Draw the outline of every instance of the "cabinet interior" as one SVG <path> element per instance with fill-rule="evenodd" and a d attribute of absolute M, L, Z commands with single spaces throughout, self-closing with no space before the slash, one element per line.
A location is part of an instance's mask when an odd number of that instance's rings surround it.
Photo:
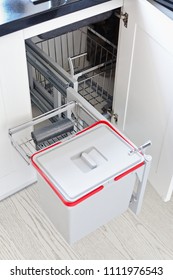
<path fill-rule="evenodd" d="M 119 9 L 104 14 L 51 31 L 26 40 L 26 50 L 31 101 L 32 106 L 33 120 L 18 127 L 10 130 L 11 141 L 16 148 L 27 162 L 30 162 L 30 158 L 35 151 L 39 150 L 70 137 L 80 131 L 100 120 L 103 116 L 110 120 L 113 100 L 114 83 L 118 40 L 119 20 L 116 16 Z M 69 101 L 68 96 L 70 89 L 77 95 L 81 96 L 81 102 Z M 90 103 L 91 111 L 83 105 Z M 93 114 L 93 110 L 99 112 L 99 115 Z"/>
<path fill-rule="evenodd" d="M 31 98 L 34 110 L 34 116 L 38 112 L 44 113 L 67 103 L 67 98 L 66 89 L 71 86 L 97 110 L 109 119 L 112 108 L 116 60 L 118 40 L 119 20 L 116 15 L 121 12 L 117 9 L 73 24 L 39 35 L 26 41 L 26 45 Z M 37 56 L 32 54 L 37 51 Z M 33 44 L 36 46 L 32 49 Z"/>

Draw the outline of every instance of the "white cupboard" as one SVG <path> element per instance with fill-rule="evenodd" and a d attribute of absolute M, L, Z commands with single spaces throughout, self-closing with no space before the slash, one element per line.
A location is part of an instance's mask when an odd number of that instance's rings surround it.
<path fill-rule="evenodd" d="M 32 118 L 31 106 L 26 62 L 25 45 L 25 40 L 31 37 L 74 22 L 84 19 L 88 16 L 94 16 L 100 13 L 122 7 L 122 12 L 128 14 L 128 23 L 126 28 L 122 20 L 120 25 L 114 95 L 113 106 L 113 112 L 118 115 L 118 122 L 114 124 L 134 142 L 139 145 L 143 144 L 146 140 L 151 139 L 153 144 L 148 152 L 152 155 L 153 161 L 149 179 L 156 190 L 165 201 L 170 199 L 172 192 L 173 184 L 172 180 L 173 170 L 173 161 L 172 157 L 173 151 L 172 144 L 173 133 L 171 128 L 173 123 L 173 117 L 171 106 L 173 103 L 171 71 L 173 64 L 173 40 L 170 35 L 173 25 L 172 20 L 170 19 L 146 0 L 113 0 L 88 9 L 76 12 L 72 15 L 68 15 L 48 21 L 2 37 L 0 37 L 0 62 L 0 126 L 1 142 L 0 151 L 2 156 L 0 158 L 0 200 L 10 195 L 36 181 L 36 176 L 34 170 L 22 160 L 12 147 L 8 135 L 8 129 Z"/>
<path fill-rule="evenodd" d="M 150 182 L 162 198 L 166 201 L 170 199 L 173 187 L 173 156 L 173 132 L 171 128 L 173 124 L 172 103 L 173 105 L 173 81 L 172 77 L 173 61 L 173 39 L 171 35 L 173 28 L 173 21 L 148 2 L 143 0 L 125 1 L 124 5 L 124 9 L 129 15 L 128 28 L 124 28 L 123 24 L 121 24 L 117 72 L 115 86 L 114 110 L 118 115 L 118 127 L 139 146 L 144 140 L 151 139 L 153 144 L 149 152 L 153 155 L 152 167 L 150 173 Z"/>

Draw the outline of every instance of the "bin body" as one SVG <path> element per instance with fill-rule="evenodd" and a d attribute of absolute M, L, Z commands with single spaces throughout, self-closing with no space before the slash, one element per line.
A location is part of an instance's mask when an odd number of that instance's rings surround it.
<path fill-rule="evenodd" d="M 130 201 L 137 178 L 137 172 L 142 174 L 144 167 L 144 160 L 141 154 L 132 156 L 128 155 L 128 151 L 132 148 L 130 143 L 120 136 L 115 133 L 111 126 L 99 122 L 98 124 L 88 129 L 62 144 L 56 145 L 53 147 L 37 153 L 33 157 L 32 161 L 38 172 L 38 183 L 40 196 L 42 207 L 49 218 L 68 243 L 72 244 L 96 229 L 110 220 L 126 211 L 129 206 Z"/>
<path fill-rule="evenodd" d="M 128 208 L 134 185 L 136 180 L 136 175 L 134 171 L 117 182 L 111 182 L 106 184 L 103 190 L 99 192 L 80 203 L 75 206 L 71 207 L 66 206 L 57 196 L 55 192 L 49 187 L 44 179 L 39 175 L 38 180 L 40 199 L 41 205 L 47 215 L 57 229 L 68 243 L 72 244 L 98 228 L 99 227 L 105 224 L 110 220 L 116 217 L 125 212 Z"/>

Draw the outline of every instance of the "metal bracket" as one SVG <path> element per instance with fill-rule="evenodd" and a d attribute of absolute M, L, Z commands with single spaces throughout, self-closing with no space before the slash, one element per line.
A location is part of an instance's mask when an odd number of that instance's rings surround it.
<path fill-rule="evenodd" d="M 122 12 L 119 14 L 115 12 L 115 16 L 123 20 L 124 24 L 124 28 L 125 26 L 127 29 L 128 23 L 128 15 L 129 17 L 128 13 L 125 12 L 125 13 Z"/>
<path fill-rule="evenodd" d="M 118 124 L 118 114 L 114 113 L 113 112 L 112 116 L 116 124 L 117 122 Z"/>
<path fill-rule="evenodd" d="M 144 151 L 148 146 L 152 145 L 152 143 L 150 140 L 148 141 L 144 144 L 137 148 L 133 148 L 133 149 L 129 151 L 129 155 L 132 155 L 137 152 L 142 152 L 144 155 Z"/>
<path fill-rule="evenodd" d="M 141 209 L 142 204 L 147 182 L 148 176 L 150 169 L 152 158 L 153 157 L 149 156 L 145 155 L 145 164 L 143 167 L 142 177 L 140 176 L 139 178 L 139 175 L 141 171 L 137 171 L 136 173 L 137 177 L 137 190 L 133 193 L 130 201 L 129 208 L 137 215 L 138 215 Z"/>
<path fill-rule="evenodd" d="M 121 19 L 123 20 L 124 24 L 124 25 L 127 29 L 128 23 L 128 13 L 121 13 Z"/>
<path fill-rule="evenodd" d="M 114 113 L 111 109 L 107 108 L 109 109 L 104 110 L 104 114 L 107 119 L 113 119 L 116 124 L 118 121 L 118 114 Z"/>

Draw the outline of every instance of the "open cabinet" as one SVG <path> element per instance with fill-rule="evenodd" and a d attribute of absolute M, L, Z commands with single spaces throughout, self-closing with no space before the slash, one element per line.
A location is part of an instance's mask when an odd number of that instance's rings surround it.
<path fill-rule="evenodd" d="M 171 35 L 173 28 L 173 21 L 165 15 L 147 1 L 135 1 L 124 1 L 123 9 L 129 14 L 128 28 L 124 28 L 122 23 L 120 29 L 119 47 L 115 87 L 114 106 L 114 111 L 118 116 L 118 127 L 138 145 L 149 138 L 153 144 L 150 150 L 153 160 L 149 180 L 160 196 L 166 201 L 170 199 L 173 188 L 173 148 L 172 144 L 173 140 L 173 115 L 172 111 L 173 97 L 172 91 L 173 85 L 172 75 L 173 59 L 173 39 Z"/>
<path fill-rule="evenodd" d="M 80 88 L 75 82 L 76 78 L 69 75 L 67 80 L 62 81 L 71 85 L 65 96 L 55 93 L 56 98 L 52 102 L 56 108 L 56 104 L 67 102 L 62 99 L 67 98 L 68 103 L 76 97 L 76 101 L 81 103 L 96 118 L 108 117 L 114 125 L 128 137 L 138 146 L 150 139 L 153 144 L 148 152 L 152 155 L 153 161 L 149 178 L 154 187 L 164 200 L 169 200 L 171 195 L 173 186 L 172 179 L 172 159 L 173 149 L 171 144 L 173 136 L 171 130 L 173 119 L 171 108 L 172 98 L 171 87 L 172 89 L 171 69 L 173 65 L 172 56 L 172 40 L 170 34 L 173 22 L 147 1 L 143 0 L 128 1 L 112 0 L 87 9 L 76 12 L 72 15 L 68 15 L 48 21 L 1 38 L 1 61 L 6 65 L 13 60 L 13 65 L 12 69 L 8 69 L 8 77 L 6 71 L 1 70 L 1 82 L 2 104 L 5 116 L 3 124 L 1 128 L 3 134 L 16 125 L 32 118 L 30 94 L 28 83 L 28 78 L 25 49 L 25 42 L 38 35 L 82 21 L 87 19 L 88 15 L 95 17 L 106 12 L 117 12 L 120 18 L 119 36 L 117 45 L 118 49 L 116 56 L 116 70 L 111 70 L 115 78 L 114 82 L 103 91 L 105 92 L 112 87 L 112 96 L 102 108 L 101 112 L 80 95 L 73 92 Z M 2 199 L 22 188 L 30 184 L 36 180 L 35 174 L 30 166 L 20 168 L 23 164 L 22 160 L 12 148 L 9 140 L 6 135 L 4 141 L 7 152 L 5 158 L 6 161 L 2 160 L 3 170 L 1 183 L 4 187 L 1 196 Z M 20 64 L 22 66 L 15 72 L 15 65 Z M 13 40 L 13 50 L 11 53 L 10 40 Z M 14 81 L 13 85 L 9 83 L 9 77 Z M 24 170 L 25 178 L 21 178 L 22 174 L 21 170 Z M 15 92 L 15 97 L 10 95 L 11 91 Z M 15 102 L 16 98 L 20 99 L 19 103 Z M 26 48 L 32 47 L 28 43 Z M 114 64 L 114 57 L 110 59 Z M 8 41 L 8 50 L 5 48 Z M 23 77 L 20 84 L 17 82 Z M 106 72 L 105 76 L 106 80 L 108 76 Z M 104 61 L 99 61 L 100 65 Z M 2 153 L 4 152 L 1 144 Z"/>

